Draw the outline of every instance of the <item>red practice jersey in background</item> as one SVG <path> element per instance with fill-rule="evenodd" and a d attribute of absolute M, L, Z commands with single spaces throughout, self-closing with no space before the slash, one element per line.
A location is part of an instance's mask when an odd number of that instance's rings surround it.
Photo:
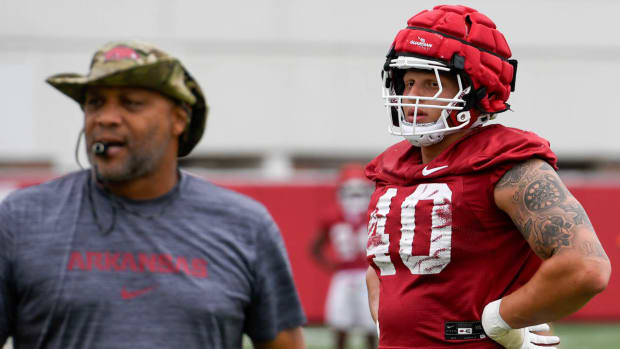
<path fill-rule="evenodd" d="M 337 264 L 338 269 L 342 270 L 349 269 L 366 269 L 368 266 L 366 258 L 367 227 L 364 212 L 356 217 L 347 217 L 339 204 L 334 203 L 322 215 L 319 228 L 321 233 L 327 234 L 327 240 L 331 245 L 334 256 L 334 260 Z"/>
<path fill-rule="evenodd" d="M 510 219 L 494 202 L 494 187 L 503 174 L 518 163 L 534 157 L 542 158 L 555 168 L 557 159 L 550 149 L 548 142 L 532 133 L 498 125 L 476 128 L 448 148 L 428 164 L 422 164 L 420 150 L 404 141 L 389 148 L 367 166 L 367 176 L 378 184 L 370 202 L 367 250 L 368 260 L 380 279 L 379 321 L 380 327 L 380 348 L 502 348 L 485 336 L 479 323 L 484 306 L 488 303 L 512 292 L 530 279 L 541 263 Z"/>

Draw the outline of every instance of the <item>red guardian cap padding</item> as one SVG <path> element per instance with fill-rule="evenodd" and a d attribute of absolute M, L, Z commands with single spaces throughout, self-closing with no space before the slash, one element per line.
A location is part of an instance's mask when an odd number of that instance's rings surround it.
<path fill-rule="evenodd" d="M 443 5 L 435 7 L 431 10 L 425 10 L 417 14 L 408 20 L 408 27 L 398 33 L 393 43 L 391 52 L 397 56 L 405 54 L 428 57 L 450 64 L 455 54 L 464 57 L 464 71 L 472 82 L 474 91 L 478 91 L 482 86 L 487 90 L 477 99 L 475 107 L 483 112 L 494 113 L 505 111 L 510 107 L 506 102 L 511 92 L 514 88 L 514 79 L 516 71 L 516 61 L 509 59 L 512 54 L 506 40 L 501 32 L 497 30 L 495 25 L 489 18 L 473 9 L 463 6 L 454 6 Z"/>

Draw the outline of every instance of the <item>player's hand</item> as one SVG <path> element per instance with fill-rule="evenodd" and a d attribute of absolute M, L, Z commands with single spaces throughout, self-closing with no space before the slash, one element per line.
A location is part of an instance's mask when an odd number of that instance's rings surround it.
<path fill-rule="evenodd" d="M 535 334 L 539 332 L 549 331 L 549 326 L 545 324 L 516 329 L 513 329 L 500 317 L 499 310 L 501 299 L 490 303 L 485 306 L 481 320 L 484 331 L 489 337 L 507 349 L 534 349 L 541 348 L 552 349 L 556 348 L 547 346 L 559 344 L 560 340 L 557 336 Z"/>

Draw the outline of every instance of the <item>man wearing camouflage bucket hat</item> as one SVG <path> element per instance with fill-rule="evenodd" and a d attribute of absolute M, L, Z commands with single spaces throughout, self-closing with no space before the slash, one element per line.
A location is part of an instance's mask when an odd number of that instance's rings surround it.
<path fill-rule="evenodd" d="M 122 87 L 127 86 L 144 88 L 156 91 L 168 97 L 185 106 L 192 106 L 188 110 L 189 122 L 185 131 L 179 139 L 179 146 L 178 157 L 188 155 L 201 138 L 204 132 L 208 109 L 204 96 L 198 84 L 177 59 L 156 48 L 149 44 L 134 41 L 126 43 L 118 42 L 109 43 L 96 52 L 92 60 L 89 74 L 85 76 L 74 74 L 59 74 L 48 78 L 47 82 L 83 106 L 87 87 L 94 86 Z"/>
<path fill-rule="evenodd" d="M 14 192 L 0 204 L 0 343 L 13 336 L 16 348 L 241 348 L 243 333 L 247 334 L 258 349 L 305 348 L 301 327 L 305 321 L 282 239 L 277 226 L 263 206 L 248 198 L 178 170 L 177 158 L 189 154 L 203 135 L 208 107 L 199 85 L 178 60 L 147 43 L 129 41 L 108 43 L 94 54 L 88 75 L 61 74 L 50 77 L 47 82 L 80 104 L 84 114 L 84 136 L 91 169 L 79 171 L 43 184 Z"/>

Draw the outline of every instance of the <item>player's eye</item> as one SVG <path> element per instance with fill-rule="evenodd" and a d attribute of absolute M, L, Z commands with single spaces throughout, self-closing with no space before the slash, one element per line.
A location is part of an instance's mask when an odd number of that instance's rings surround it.
<path fill-rule="evenodd" d="M 83 108 L 84 106 L 85 111 L 90 111 L 95 110 L 102 106 L 104 102 L 103 98 L 99 96 L 87 96 L 84 102 Z"/>
<path fill-rule="evenodd" d="M 413 88 L 415 84 L 415 80 L 405 80 L 404 84 L 405 88 L 405 91 L 408 92 Z"/>
<path fill-rule="evenodd" d="M 132 110 L 137 110 L 141 108 L 145 105 L 145 102 L 141 99 L 134 97 L 125 97 L 123 98 L 122 99 L 122 103 L 127 109 Z"/>

